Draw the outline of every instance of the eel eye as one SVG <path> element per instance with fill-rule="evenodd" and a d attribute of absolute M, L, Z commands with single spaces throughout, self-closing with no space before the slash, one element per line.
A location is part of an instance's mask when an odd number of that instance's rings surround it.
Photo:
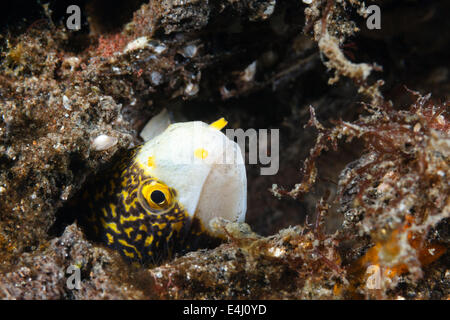
<path fill-rule="evenodd" d="M 150 196 L 150 199 L 155 203 L 160 205 L 164 204 L 164 203 L 166 200 L 165 194 L 162 191 L 158 190 L 153 190 Z"/>
<path fill-rule="evenodd" d="M 161 183 L 155 181 L 151 181 L 144 184 L 141 189 L 140 195 L 145 199 L 145 203 L 152 209 L 157 210 L 165 209 L 171 205 L 172 201 L 172 193 L 169 187 Z"/>

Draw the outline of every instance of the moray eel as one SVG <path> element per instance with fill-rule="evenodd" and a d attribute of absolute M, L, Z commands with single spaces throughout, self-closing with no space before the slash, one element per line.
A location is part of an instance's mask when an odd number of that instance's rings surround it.
<path fill-rule="evenodd" d="M 244 221 L 246 212 L 247 188 L 245 166 L 239 146 L 220 131 L 227 124 L 223 118 L 210 125 L 199 121 L 171 124 L 165 131 L 144 144 L 128 152 L 115 165 L 92 181 L 82 195 L 82 202 L 85 207 L 79 221 L 89 236 L 111 248 L 119 251 L 122 256 L 130 262 L 157 263 L 178 253 L 216 245 L 224 238 L 224 234 L 212 228 L 209 223 L 216 216 L 232 221 Z"/>

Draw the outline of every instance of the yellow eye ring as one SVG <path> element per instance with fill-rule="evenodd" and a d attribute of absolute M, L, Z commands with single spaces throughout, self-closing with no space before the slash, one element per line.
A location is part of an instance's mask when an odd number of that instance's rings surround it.
<path fill-rule="evenodd" d="M 139 195 L 139 199 L 141 203 L 146 209 L 150 211 L 161 210 L 167 209 L 172 203 L 173 195 L 169 187 L 163 184 L 153 180 L 144 181 L 140 189 Z"/>

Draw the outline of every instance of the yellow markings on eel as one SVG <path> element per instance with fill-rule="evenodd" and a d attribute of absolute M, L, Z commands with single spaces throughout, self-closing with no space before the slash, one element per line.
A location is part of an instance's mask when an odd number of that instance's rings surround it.
<path fill-rule="evenodd" d="M 108 240 L 108 244 L 112 244 L 114 243 L 114 239 L 112 235 L 110 233 L 106 233 Z"/>
<path fill-rule="evenodd" d="M 214 128 L 218 130 L 220 130 L 224 128 L 228 123 L 223 117 L 218 120 L 210 124 L 210 127 Z"/>
<path fill-rule="evenodd" d="M 135 196 L 134 198 L 130 204 L 128 204 L 126 203 L 126 199 L 130 196 L 131 196 L 135 193 L 137 193 L 137 190 L 133 190 L 131 194 L 129 196 L 128 192 L 124 191 L 122 191 L 123 197 L 124 195 L 123 202 L 123 203 L 125 207 L 126 212 L 129 212 L 130 210 L 130 208 L 136 208 L 136 203 L 138 200 L 137 196 L 136 198 Z"/>
<path fill-rule="evenodd" d="M 128 198 L 129 194 L 127 191 L 123 190 L 121 193 L 122 197 L 123 197 L 123 201 L 124 201 Z"/>
<path fill-rule="evenodd" d="M 166 229 L 167 223 L 161 223 L 155 222 L 157 223 L 152 224 L 152 226 L 156 226 L 160 229 L 158 230 L 163 230 L 165 227 Z"/>
<path fill-rule="evenodd" d="M 124 229 L 125 233 L 127 234 L 128 238 L 131 238 L 131 235 L 130 235 L 132 231 L 133 231 L 135 230 L 131 227 Z"/>
<path fill-rule="evenodd" d="M 129 221 L 133 222 L 139 220 L 143 220 L 144 218 L 144 214 L 142 213 L 141 212 L 139 216 L 135 216 L 131 215 L 128 217 L 120 216 L 120 224 L 123 224 L 125 222 L 129 222 Z M 143 225 L 144 227 L 146 226 L 144 225 Z"/>
<path fill-rule="evenodd" d="M 130 252 L 129 252 L 125 249 L 122 250 L 126 256 L 132 259 L 134 258 L 134 253 Z"/>
<path fill-rule="evenodd" d="M 154 167 L 155 165 L 155 160 L 153 156 L 149 156 L 151 157 L 148 157 L 148 161 L 147 163 L 148 167 Z"/>
<path fill-rule="evenodd" d="M 117 215 L 116 210 L 116 206 L 114 204 L 110 204 L 111 212 L 113 217 L 115 218 Z"/>
<path fill-rule="evenodd" d="M 134 246 L 130 244 L 124 240 L 123 239 L 119 239 L 118 242 L 124 246 L 134 249 L 137 254 L 141 259 L 142 257 L 142 256 L 135 246 Z"/>
<path fill-rule="evenodd" d="M 175 232 L 179 232 L 183 226 L 183 221 L 178 221 L 180 222 L 173 223 L 172 226 L 172 230 L 177 231 Z"/>
<path fill-rule="evenodd" d="M 197 148 L 194 152 L 195 157 L 199 159 L 206 159 L 208 155 L 208 151 L 202 148 Z"/>
<path fill-rule="evenodd" d="M 102 218 L 100 218 L 100 220 L 104 228 L 106 229 L 108 228 L 112 230 L 117 234 L 121 234 L 120 230 L 118 229 L 117 224 L 113 222 L 109 223 L 108 223 Z"/>
<path fill-rule="evenodd" d="M 148 236 L 147 237 L 144 244 L 145 247 L 149 246 L 153 241 L 154 238 L 152 234 L 151 234 Z"/>

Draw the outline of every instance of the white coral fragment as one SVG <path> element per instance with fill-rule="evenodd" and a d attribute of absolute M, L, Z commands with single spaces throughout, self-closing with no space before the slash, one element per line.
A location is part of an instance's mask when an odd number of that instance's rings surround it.
<path fill-rule="evenodd" d="M 244 81 L 248 82 L 253 80 L 256 73 L 257 62 L 255 61 L 248 65 L 247 67 L 244 71 L 242 78 Z"/>
<path fill-rule="evenodd" d="M 145 48 L 147 46 L 148 42 L 148 38 L 145 36 L 141 37 L 140 37 L 128 43 L 124 50 L 124 54 L 125 53 L 136 50 Z"/>
<path fill-rule="evenodd" d="M 103 151 L 108 149 L 116 145 L 118 141 L 119 140 L 115 137 L 110 136 L 102 134 L 98 136 L 93 140 L 92 144 L 92 148 L 96 151 Z"/>

